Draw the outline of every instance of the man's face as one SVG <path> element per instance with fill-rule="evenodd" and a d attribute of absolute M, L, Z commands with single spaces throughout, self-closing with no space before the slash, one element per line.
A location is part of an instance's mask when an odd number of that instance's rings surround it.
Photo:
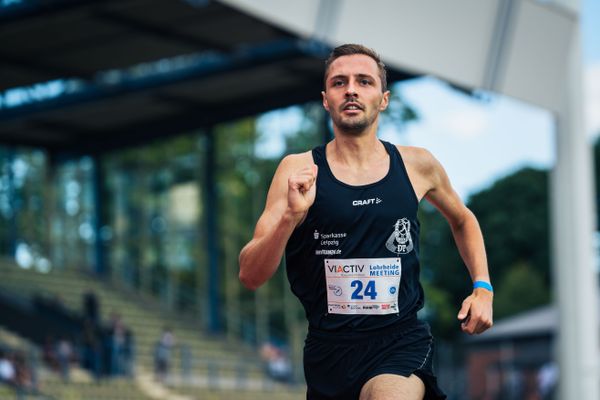
<path fill-rule="evenodd" d="M 379 113 L 387 108 L 389 97 L 389 91 L 383 93 L 378 68 L 375 60 L 366 55 L 356 54 L 337 58 L 330 66 L 325 84 L 325 89 L 322 93 L 324 107 L 331 115 L 334 125 L 344 132 L 356 135 L 360 134 L 377 121 Z"/>

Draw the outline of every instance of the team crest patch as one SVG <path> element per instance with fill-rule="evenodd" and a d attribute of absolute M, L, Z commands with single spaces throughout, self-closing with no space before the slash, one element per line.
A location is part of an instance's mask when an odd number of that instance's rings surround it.
<path fill-rule="evenodd" d="M 386 242 L 386 248 L 390 251 L 396 254 L 406 254 L 413 250 L 413 243 L 412 238 L 410 232 L 410 221 L 406 218 L 401 218 L 403 219 L 398 219 L 394 225 L 394 230 Z"/>

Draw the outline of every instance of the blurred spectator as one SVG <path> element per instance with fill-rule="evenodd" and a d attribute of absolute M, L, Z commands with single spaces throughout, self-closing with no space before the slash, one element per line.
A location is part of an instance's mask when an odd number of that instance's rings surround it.
<path fill-rule="evenodd" d="M 70 376 L 70 364 L 73 358 L 74 353 L 73 348 L 69 340 L 65 336 L 56 344 L 56 352 L 61 375 L 64 381 L 68 381 Z"/>
<path fill-rule="evenodd" d="M 124 372 L 128 377 L 132 377 L 134 373 L 133 367 L 134 369 L 135 347 L 135 342 L 133 333 L 130 328 L 126 328 L 125 333 L 125 342 L 123 350 L 123 354 Z"/>
<path fill-rule="evenodd" d="M 43 359 L 46 364 L 54 371 L 58 371 L 60 367 L 57 353 L 56 352 L 56 346 L 52 335 L 47 335 L 45 341 L 43 348 Z"/>
<path fill-rule="evenodd" d="M 553 399 L 556 387 L 558 382 L 559 376 L 559 370 L 558 365 L 554 362 L 551 361 L 544 364 L 540 369 L 537 376 L 538 386 L 540 398 L 543 400 L 548 400 Z"/>
<path fill-rule="evenodd" d="M 292 369 L 290 361 L 283 350 L 270 343 L 265 343 L 261 348 L 260 354 L 265 366 L 266 373 L 273 379 L 284 382 L 290 382 L 292 377 Z"/>
<path fill-rule="evenodd" d="M 109 328 L 107 340 L 108 344 L 107 348 L 109 357 L 110 375 L 116 376 L 120 376 L 124 375 L 129 376 L 133 376 L 133 363 L 135 352 L 135 345 L 133 332 L 124 324 L 120 316 L 116 313 L 112 313 L 111 318 L 111 324 Z"/>
<path fill-rule="evenodd" d="M 93 290 L 87 290 L 83 295 L 83 302 L 84 318 L 88 319 L 92 322 L 95 327 L 99 326 L 100 320 L 100 307 L 98 299 L 96 295 Z"/>
<path fill-rule="evenodd" d="M 31 392 L 35 390 L 35 386 L 31 369 L 27 362 L 24 354 L 20 352 L 17 352 L 14 358 L 14 362 L 15 378 L 16 387 L 21 391 L 27 392 Z"/>
<path fill-rule="evenodd" d="M 82 341 L 82 352 L 81 359 L 82 367 L 89 369 L 94 375 L 95 379 L 99 379 L 102 371 L 102 348 L 98 330 L 94 324 L 90 319 L 86 319 L 83 324 Z"/>
<path fill-rule="evenodd" d="M 169 327 L 165 327 L 158 342 L 155 347 L 155 352 L 154 356 L 155 362 L 155 371 L 156 379 L 161 382 L 165 381 L 169 373 L 170 368 L 172 351 L 175 345 L 175 337 L 170 328 Z"/>
<path fill-rule="evenodd" d="M 110 362 L 110 375 L 113 376 L 123 375 L 125 371 L 125 367 L 124 356 L 126 352 L 125 345 L 126 347 L 126 328 L 118 314 L 112 312 L 111 319 L 111 325 L 109 329 Z"/>
<path fill-rule="evenodd" d="M 37 391 L 32 371 L 25 358 L 24 354 L 21 352 L 13 352 L 0 350 L 0 383 L 8 385 L 14 389 L 16 393 L 17 399 L 23 399 L 29 393 L 33 394 Z"/>
<path fill-rule="evenodd" d="M 15 367 L 12 360 L 7 354 L 7 353 L 0 349 L 0 382 L 11 385 L 16 385 L 16 374 Z"/>

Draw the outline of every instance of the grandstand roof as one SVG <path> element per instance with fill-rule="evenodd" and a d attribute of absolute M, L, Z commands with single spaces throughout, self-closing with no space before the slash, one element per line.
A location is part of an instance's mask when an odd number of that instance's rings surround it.
<path fill-rule="evenodd" d="M 35 146 L 74 153 L 94 153 L 146 142 L 151 138 L 180 133 L 272 109 L 319 99 L 322 85 L 323 60 L 330 49 L 318 42 L 306 39 L 221 3 L 206 0 L 109 0 L 100 2 L 87 0 L 51 0 L 43 2 L 23 0 L 6 2 L 0 8 L 0 42 L 12 45 L 0 47 L 0 143 Z M 390 80 L 400 80 L 414 76 L 397 70 L 391 70 Z"/>

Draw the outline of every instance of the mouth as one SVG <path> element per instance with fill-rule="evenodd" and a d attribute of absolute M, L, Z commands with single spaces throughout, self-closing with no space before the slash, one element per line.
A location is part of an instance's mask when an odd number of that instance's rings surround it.
<path fill-rule="evenodd" d="M 348 111 L 352 112 L 357 111 L 361 111 L 364 109 L 363 108 L 359 103 L 355 102 L 347 102 L 349 103 L 345 103 L 342 108 L 342 111 Z"/>

